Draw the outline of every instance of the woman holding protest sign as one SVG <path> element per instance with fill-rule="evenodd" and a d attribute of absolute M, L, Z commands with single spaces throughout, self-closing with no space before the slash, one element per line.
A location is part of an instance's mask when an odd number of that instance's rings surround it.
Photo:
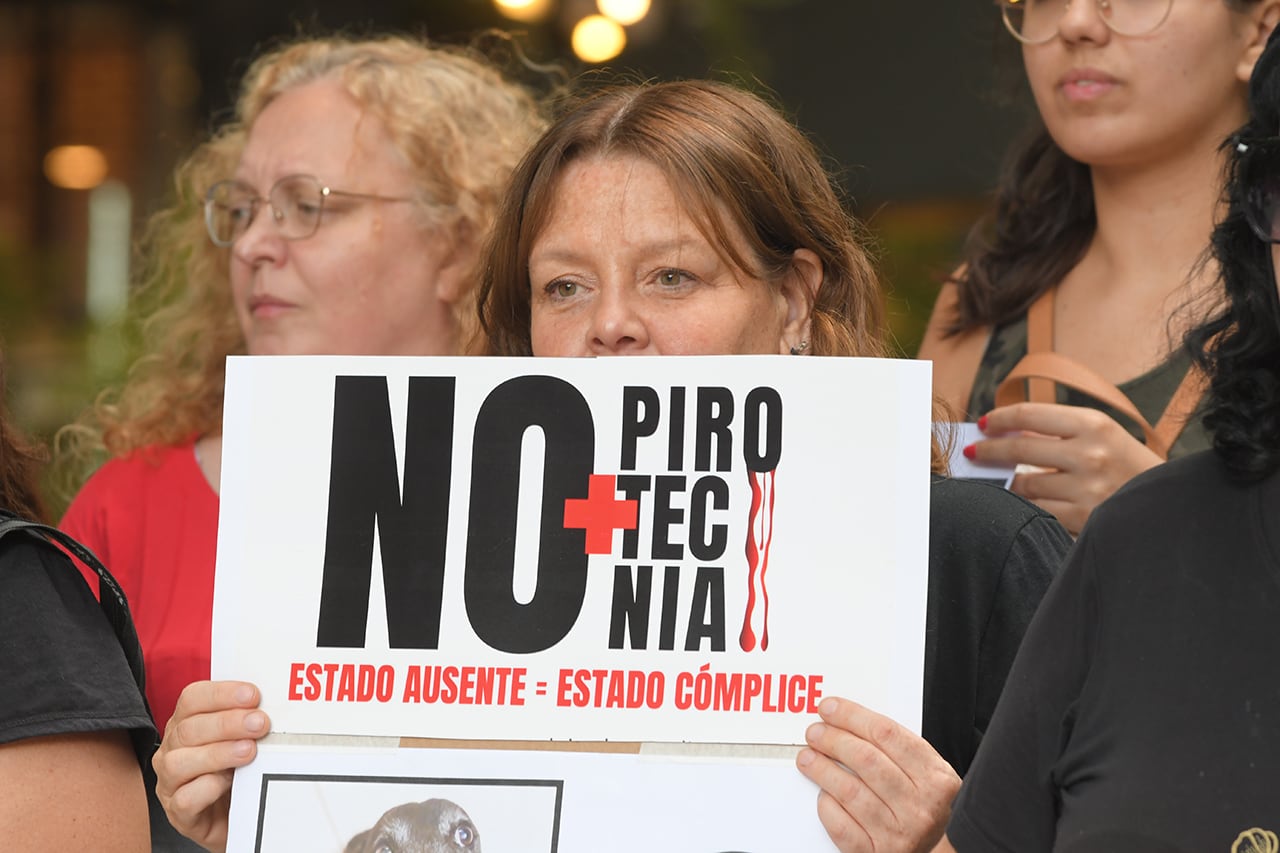
<path fill-rule="evenodd" d="M 935 388 L 955 412 L 976 420 L 986 436 L 963 451 L 981 462 L 1025 465 L 1011 488 L 1055 514 L 1070 531 L 1079 532 L 1093 508 L 1134 475 L 1165 460 L 1208 447 L 1208 437 L 1195 411 L 1204 382 L 1176 341 L 1206 311 L 1197 298 L 1214 291 L 1215 270 L 1198 265 L 1220 203 L 1221 141 L 1245 118 L 1245 83 L 1280 9 L 1273 0 L 1117 0 L 1110 2 L 999 0 L 1007 29 L 1018 42 L 1041 123 L 1011 152 L 992 214 L 974 231 L 963 266 L 942 289 L 919 356 L 935 361 Z"/>
<path fill-rule="evenodd" d="M 63 528 L 89 544 L 118 575 L 134 606 L 148 668 L 147 690 L 158 721 L 167 722 L 185 685 L 208 677 L 225 357 L 231 354 L 458 354 L 474 336 L 474 285 L 479 252 L 507 174 L 544 124 L 533 96 L 474 53 L 400 37 L 355 40 L 337 37 L 301 40 L 265 54 L 252 65 L 243 80 L 235 116 L 177 170 L 177 201 L 154 217 L 144 242 L 142 287 L 135 302 L 148 348 L 120 392 L 99 402 L 79 451 L 104 446 L 112 457 L 86 484 L 63 518 Z"/>
<path fill-rule="evenodd" d="M 811 143 L 764 100 L 731 86 L 706 81 L 619 87 L 588 97 L 556 122 L 517 169 L 495 225 L 481 292 L 481 319 L 495 354 L 536 356 L 774 354 L 841 356 L 883 356 L 880 288 L 871 263 Z M 1002 489 L 935 476 L 932 491 L 923 738 L 852 702 L 829 698 L 799 760 L 802 770 L 823 788 L 818 813 L 842 850 L 877 849 L 927 828 L 940 834 L 953 793 L 984 731 L 1023 631 L 1071 540 L 1052 517 Z"/>
<path fill-rule="evenodd" d="M 883 356 L 879 285 L 871 263 L 811 143 L 762 99 L 733 87 L 706 81 L 614 88 L 587 98 L 564 115 L 520 163 L 495 223 L 481 290 L 481 316 L 492 350 L 499 355 L 552 355 L 780 353 L 857 356 Z M 843 850 L 878 849 L 910 831 L 940 833 L 962 772 L 977 747 L 1026 624 L 1071 540 L 1050 515 L 999 488 L 934 477 L 931 493 L 931 548 L 925 670 L 924 739 L 852 702 L 832 698 L 821 704 L 824 722 L 812 728 L 800 765 L 822 788 L 820 819 Z M 230 767 L 245 764 L 268 724 L 252 684 L 204 682 L 186 689 L 157 759 L 161 790 L 174 790 L 169 811 L 206 838 L 225 828 Z M 905 807 L 897 816 L 873 807 L 859 785 Z"/>
<path fill-rule="evenodd" d="M 66 554 L 50 541 L 52 534 L 37 523 L 43 512 L 35 483 L 39 455 L 9 422 L 4 402 L 4 363 L 0 355 L 0 682 L 5 685 L 0 697 L 0 845 L 9 850 L 63 849 L 137 853 L 150 850 L 143 776 L 140 766 L 148 762 L 156 734 L 140 688 L 141 656 L 124 601 L 107 591 L 100 606 Z"/>

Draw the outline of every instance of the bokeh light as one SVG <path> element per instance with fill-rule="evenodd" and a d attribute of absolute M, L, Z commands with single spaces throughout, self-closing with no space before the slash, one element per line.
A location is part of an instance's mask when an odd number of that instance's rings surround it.
<path fill-rule="evenodd" d="M 494 0 L 495 5 L 499 12 L 506 17 L 515 20 L 528 23 L 537 22 L 543 20 L 551 10 L 551 0 Z"/>
<path fill-rule="evenodd" d="M 91 189 L 102 183 L 108 172 L 108 164 L 105 156 L 101 150 L 93 146 L 85 145 L 63 145 L 51 149 L 46 155 L 43 162 L 44 172 L 49 181 L 59 188 L 81 190 Z"/>
<path fill-rule="evenodd" d="M 624 26 L 630 26 L 640 21 L 648 14 L 651 4 L 650 0 L 597 0 L 597 6 L 601 14 Z"/>
<path fill-rule="evenodd" d="M 619 55 L 626 44 L 626 36 L 622 26 L 612 19 L 599 15 L 594 15 L 583 18 L 574 28 L 571 39 L 573 49 L 578 58 L 586 62 L 595 63 L 605 62 Z"/>

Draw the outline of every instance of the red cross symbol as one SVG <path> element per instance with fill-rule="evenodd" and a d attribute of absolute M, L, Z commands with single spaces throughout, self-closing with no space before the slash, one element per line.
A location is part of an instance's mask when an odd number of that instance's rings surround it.
<path fill-rule="evenodd" d="M 635 529 L 638 524 L 638 500 L 617 500 L 616 495 L 616 479 L 614 475 L 601 475 L 591 474 L 589 480 L 588 495 L 586 499 L 565 499 L 564 527 L 584 529 L 586 533 L 585 554 L 609 554 L 612 550 L 613 533 L 615 529 Z"/>

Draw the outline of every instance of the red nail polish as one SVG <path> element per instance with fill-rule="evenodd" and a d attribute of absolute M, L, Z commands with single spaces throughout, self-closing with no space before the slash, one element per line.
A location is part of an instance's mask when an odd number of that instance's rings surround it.
<path fill-rule="evenodd" d="M 980 430 L 985 432 L 988 419 L 986 415 L 982 415 L 977 421 L 977 425 Z"/>
<path fill-rule="evenodd" d="M 964 447 L 962 451 L 963 456 L 968 459 L 971 460 L 975 459 L 976 453 L 975 445 L 971 444 Z"/>

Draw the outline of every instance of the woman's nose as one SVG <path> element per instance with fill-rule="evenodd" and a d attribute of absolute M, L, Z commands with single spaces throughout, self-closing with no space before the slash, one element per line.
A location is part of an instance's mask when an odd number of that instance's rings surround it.
<path fill-rule="evenodd" d="M 1111 33 L 1102 16 L 1109 12 L 1109 0 L 1069 0 L 1058 22 L 1058 33 L 1064 41 L 1070 43 L 1084 41 L 1099 43 L 1107 41 Z"/>
<path fill-rule="evenodd" d="M 644 352 L 649 347 L 649 335 L 637 295 L 625 288 L 605 285 L 601 289 L 592 310 L 589 343 L 592 354 L 603 355 L 615 355 L 636 354 Z"/>
<path fill-rule="evenodd" d="M 238 260 L 251 265 L 263 262 L 274 263 L 279 262 L 287 251 L 286 242 L 275 219 L 275 210 L 268 204 L 263 202 L 256 212 L 245 231 L 235 239 L 232 245 L 232 253 Z"/>

